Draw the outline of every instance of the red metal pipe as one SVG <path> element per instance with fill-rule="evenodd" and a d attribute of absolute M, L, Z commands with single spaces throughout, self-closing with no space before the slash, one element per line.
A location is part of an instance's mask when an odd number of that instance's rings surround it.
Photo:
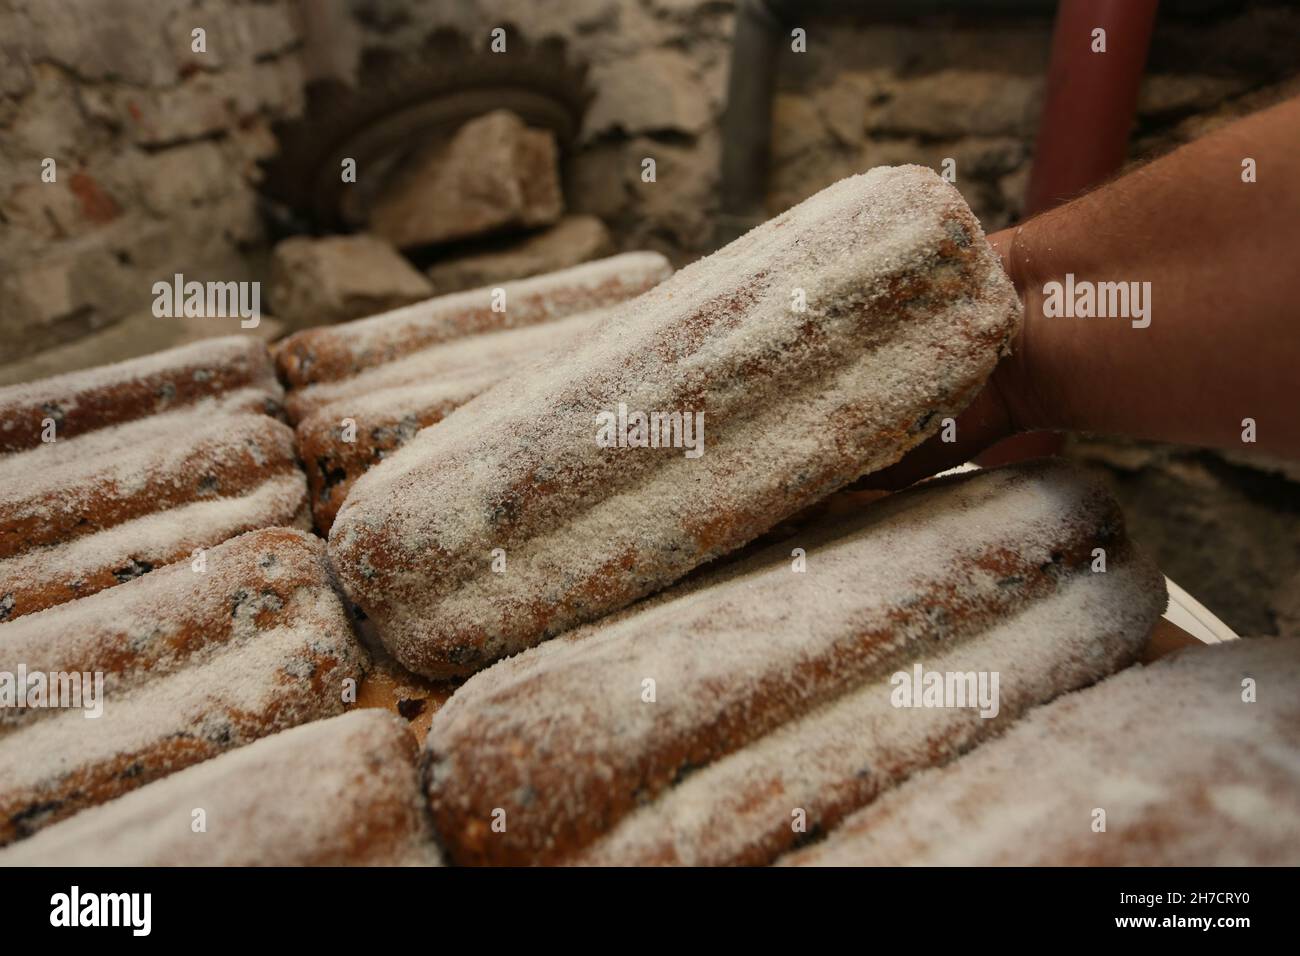
<path fill-rule="evenodd" d="M 1159 0 L 1061 0 L 1055 25 L 1044 107 L 1039 126 L 1025 208 L 1026 216 L 1048 209 L 1106 180 L 1122 167 L 1126 154 Z M 1094 30 L 1105 30 L 1105 52 L 1094 52 Z"/>

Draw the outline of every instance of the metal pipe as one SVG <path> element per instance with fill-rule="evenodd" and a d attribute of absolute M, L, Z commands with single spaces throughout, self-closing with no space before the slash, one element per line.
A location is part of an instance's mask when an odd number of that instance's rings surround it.
<path fill-rule="evenodd" d="M 877 19 L 908 19 L 941 14 L 993 15 L 1044 14 L 1050 11 L 1055 0 L 740 0 L 737 6 L 729 71 L 727 103 L 721 125 L 722 138 L 720 207 L 715 229 L 715 242 L 719 247 L 767 219 L 764 205 L 770 157 L 771 118 L 776 76 L 776 55 L 780 44 L 789 40 L 785 30 L 813 18 L 850 14 Z"/>
<path fill-rule="evenodd" d="M 742 0 L 737 9 L 729 71 L 727 106 L 721 123 L 722 147 L 720 175 L 721 207 L 715 226 L 715 241 L 718 246 L 728 243 L 765 220 L 764 201 L 769 164 L 772 106 L 774 95 L 776 50 L 781 37 L 782 23 L 763 0 Z"/>
<path fill-rule="evenodd" d="M 1045 101 L 1039 125 L 1025 207 L 1026 216 L 1048 209 L 1104 181 L 1120 169 L 1128 153 L 1128 144 L 1159 0 L 1061 0 L 1054 30 Z M 1105 52 L 1093 52 L 1093 31 L 1105 30 Z"/>

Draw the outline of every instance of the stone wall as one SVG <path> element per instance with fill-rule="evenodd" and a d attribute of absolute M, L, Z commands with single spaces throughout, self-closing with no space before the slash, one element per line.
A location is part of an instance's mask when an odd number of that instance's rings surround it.
<path fill-rule="evenodd" d="M 273 121 L 300 113 L 303 95 L 302 38 L 295 0 L 0 0 L 0 326 L 11 362 L 148 310 L 151 281 L 183 270 L 189 279 L 264 277 L 267 236 L 257 202 L 258 160 L 274 153 Z M 721 138 L 734 0 L 329 0 L 344 5 L 351 53 L 415 50 L 434 29 L 451 28 L 484 42 L 493 26 L 508 25 L 529 38 L 561 37 L 571 59 L 589 64 L 594 97 L 577 143 L 564 160 L 568 210 L 598 216 L 610 226 L 619 247 L 661 249 L 680 265 L 713 248 Z M 767 210 L 776 213 L 844 175 L 884 163 L 957 161 L 959 187 L 989 230 L 1019 217 L 1041 97 L 1051 31 L 1049 18 L 878 22 L 842 19 L 809 21 L 807 53 L 783 50 L 776 63 L 751 66 L 778 72 Z M 1157 152 L 1299 87 L 1300 11 L 1286 3 L 1253 0 L 1220 5 L 1218 14 L 1182 19 L 1171 4 L 1161 16 L 1141 97 L 1133 157 Z M 41 162 L 48 156 L 57 162 L 57 183 L 41 182 Z M 207 53 L 191 52 L 191 29 L 206 29 Z M 655 158 L 656 182 L 642 182 L 641 163 Z"/>
<path fill-rule="evenodd" d="M 434 27 L 451 28 L 485 43 L 490 30 L 499 26 L 513 27 L 531 40 L 553 35 L 565 41 L 570 59 L 589 64 L 593 98 L 575 149 L 566 159 L 566 201 L 570 212 L 594 214 L 608 223 L 622 248 L 655 248 L 681 264 L 709 249 L 716 209 L 720 144 L 718 121 L 724 108 L 733 7 L 731 0 L 462 0 L 454 3 L 422 4 L 408 0 L 349 0 L 360 34 L 358 49 L 415 49 Z M 648 156 L 657 160 L 657 183 L 641 182 L 641 161 Z"/>
<path fill-rule="evenodd" d="M 1018 19 L 917 24 L 834 25 L 823 40 L 813 27 L 807 55 L 783 52 L 774 139 L 774 166 L 768 210 L 779 210 L 849 173 L 876 165 L 915 162 L 938 167 L 944 158 L 956 159 L 957 185 L 989 231 L 1019 220 L 1042 100 L 1051 39 L 1051 21 Z M 1187 141 L 1221 121 L 1300 91 L 1300 10 L 1282 3 L 1224 4 L 1218 15 L 1180 19 L 1176 3 L 1162 7 L 1139 97 L 1131 157 L 1136 162 Z"/>
<path fill-rule="evenodd" d="M 776 64 L 752 64 L 753 69 L 776 69 L 778 81 L 767 208 L 773 215 L 845 175 L 881 164 L 917 162 L 936 166 L 946 156 L 957 160 L 959 187 L 989 230 L 1018 219 L 1041 102 L 1052 29 L 1051 19 L 957 18 L 919 22 L 875 22 L 864 18 L 808 21 L 806 53 L 783 50 Z M 656 247 L 681 264 L 711 249 L 718 202 L 719 124 L 724 108 L 735 3 L 730 0 L 464 0 L 426 5 L 410 0 L 350 0 L 361 48 L 413 48 L 436 26 L 483 38 L 495 26 L 512 25 L 528 37 L 560 36 L 573 56 L 589 63 L 595 95 L 577 148 L 567 162 L 570 207 L 606 219 L 623 247 Z M 1300 12 L 1292 3 L 1258 1 L 1215 5 L 1209 14 L 1180 17 L 1176 4 L 1166 4 L 1159 19 L 1140 100 L 1132 157 L 1147 156 L 1193 138 L 1215 124 L 1300 90 Z M 641 182 L 641 160 L 656 159 L 656 183 Z"/>
<path fill-rule="evenodd" d="M 179 272 L 196 279 L 242 279 L 259 270 L 266 236 L 258 209 L 256 160 L 275 151 L 270 122 L 301 109 L 300 39 L 290 0 L 194 3 L 175 0 L 0 0 L 0 330 L 7 362 L 73 340 L 150 309 L 153 282 Z M 140 341 L 117 343 L 123 351 L 145 351 L 156 334 L 175 335 L 177 330 L 141 323 Z M 194 28 L 205 29 L 205 53 L 192 52 Z M 42 181 L 44 159 L 54 159 L 55 182 Z"/>

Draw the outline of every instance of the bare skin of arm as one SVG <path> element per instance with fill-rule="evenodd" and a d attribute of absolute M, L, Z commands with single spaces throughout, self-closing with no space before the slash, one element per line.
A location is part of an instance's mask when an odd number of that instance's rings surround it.
<path fill-rule="evenodd" d="M 1058 208 L 989 237 L 1025 302 L 1025 322 L 1010 356 L 1003 359 L 983 391 L 957 421 L 957 443 L 927 442 L 868 485 L 898 486 L 968 459 L 999 439 L 1024 430 L 1082 431 L 1203 446 L 1253 450 L 1265 455 L 1300 460 L 1300 101 L 1299 97 L 1237 121 Z M 1045 283 L 1064 280 L 1068 272 L 1078 280 L 1150 282 L 1150 326 L 1136 329 L 1124 318 L 1050 317 L 1044 314 Z M 1256 421 L 1256 444 L 1242 445 L 1242 420 Z M 1255 159 L 1257 182 L 1242 182 L 1243 161 Z"/>

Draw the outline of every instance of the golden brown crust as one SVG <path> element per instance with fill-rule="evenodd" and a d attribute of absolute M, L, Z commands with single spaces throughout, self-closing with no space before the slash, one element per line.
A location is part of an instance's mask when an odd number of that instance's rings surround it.
<path fill-rule="evenodd" d="M 233 336 L 1 390 L 0 405 L 16 409 L 41 405 L 54 427 L 47 431 L 21 414 L 3 430 L 9 445 L 33 444 L 0 456 L 0 622 L 93 594 L 253 528 L 301 523 L 306 509 L 305 481 L 295 465 L 292 435 L 279 421 L 282 394 L 264 344 L 254 339 Z"/>
<path fill-rule="evenodd" d="M 406 358 L 336 383 L 327 383 L 295 390 L 286 401 L 286 409 L 296 426 L 298 445 L 311 488 L 311 501 L 318 529 L 326 535 L 351 485 L 365 472 L 412 439 L 421 428 L 432 425 L 501 380 L 537 362 L 550 351 L 571 346 L 591 334 L 600 322 L 618 315 L 617 307 L 556 318 L 546 323 L 482 335 L 467 336 L 445 344 L 424 349 Z"/>
<path fill-rule="evenodd" d="M 1146 666 L 1133 668 L 1032 711 L 1005 734 L 945 766 L 922 773 L 844 821 L 822 840 L 782 859 L 783 865 L 882 866 L 1294 866 L 1300 862 L 1300 757 L 1294 745 L 1300 720 L 1300 642 L 1293 638 L 1252 638 L 1180 650 Z M 1258 697 L 1247 695 L 1247 685 L 1259 688 Z"/>
<path fill-rule="evenodd" d="M 237 336 L 200 342 L 137 359 L 0 389 L 0 455 L 41 446 L 45 420 L 52 419 L 59 441 L 189 405 L 201 399 L 253 385 L 266 391 L 269 402 L 278 400 L 280 393 L 266 345 L 256 338 Z"/>
<path fill-rule="evenodd" d="M 89 720 L 77 709 L 31 708 L 8 712 L 0 728 L 0 762 L 13 768 L 0 783 L 0 843 L 24 836 L 82 808 L 100 803 L 189 765 L 299 723 L 339 713 L 344 708 L 343 680 L 359 680 L 366 659 L 336 594 L 320 540 L 292 529 L 270 529 L 247 534 L 208 551 L 203 571 L 187 563 L 174 565 L 99 594 L 0 625 L 0 653 L 16 667 L 21 664 L 30 673 L 103 673 L 103 716 Z"/>
<path fill-rule="evenodd" d="M 798 838 L 789 826 L 791 808 L 808 807 L 812 825 L 827 826 L 872 797 L 884 783 L 959 752 L 1002 726 L 968 715 L 940 728 L 890 714 L 888 674 L 930 654 L 1015 654 L 1022 670 L 1007 677 L 1003 721 L 1030 705 L 1091 681 L 1132 659 L 1163 604 L 1159 574 L 1129 551 L 1118 508 L 1101 487 L 1059 465 L 1042 463 L 919 488 L 871 506 L 849 529 L 828 528 L 774 546 L 737 566 L 725 567 L 617 615 L 510 658 L 471 678 L 434 717 L 429 740 L 428 784 L 435 822 L 450 860 L 460 864 L 679 863 L 687 850 L 712 863 L 765 863 Z M 870 756 L 870 776 L 858 779 L 859 762 L 836 768 L 836 752 L 852 749 L 825 728 L 845 726 L 851 743 L 869 724 L 887 749 Z M 1072 610 L 1049 642 L 1039 621 L 1016 617 L 1038 607 Z M 1132 614 L 1073 614 L 1074 602 L 1096 602 L 1099 597 L 1132 605 Z M 782 782 L 778 773 L 789 761 L 822 749 L 829 752 Z M 791 573 L 791 548 L 797 544 L 806 550 L 807 572 Z M 1090 572 L 1098 546 L 1107 550 L 1111 574 Z M 781 804 L 783 793 L 819 780 L 797 803 Z M 655 681 L 655 701 L 643 700 L 646 678 Z M 1075 598 L 1072 583 L 1083 580 L 1092 591 Z M 710 823 L 711 833 L 690 835 L 694 822 Z M 848 720 L 826 714 L 838 706 L 848 708 Z M 755 810 L 776 796 L 775 813 Z M 498 813 L 504 813 L 505 830 L 492 828 Z"/>
<path fill-rule="evenodd" d="M 295 866 L 438 865 L 440 861 L 415 766 L 416 745 L 399 718 L 371 710 L 357 711 L 287 730 L 183 771 L 51 827 L 0 852 L 0 866 Z M 192 827 L 196 808 L 203 808 L 205 829 L 196 835 Z"/>
<path fill-rule="evenodd" d="M 263 415 L 228 416 L 213 422 L 218 427 L 187 446 L 177 449 L 170 438 L 162 438 L 155 454 L 127 468 L 106 461 L 104 469 L 84 469 L 79 473 L 45 475 L 28 486 L 7 488 L 0 496 L 0 560 L 33 549 L 101 531 L 135 518 L 199 500 L 229 497 L 246 492 L 273 476 L 295 470 L 293 432 L 283 424 Z"/>
<path fill-rule="evenodd" d="M 295 472 L 286 471 L 270 476 L 267 481 L 239 497 L 197 501 L 165 513 L 145 516 L 96 535 L 77 538 L 54 546 L 37 549 L 0 562 L 0 623 L 101 592 L 170 564 L 193 559 L 197 552 L 252 530 L 281 526 L 309 529 L 312 521 L 307 509 L 305 479 Z"/>
<path fill-rule="evenodd" d="M 152 675 L 175 669 L 200 652 L 249 636 L 249 630 L 264 631 L 294 623 L 302 613 L 297 605 L 327 582 L 329 572 L 318 540 L 292 528 L 259 529 L 233 538 L 205 551 L 201 572 L 190 561 L 161 568 L 148 576 L 147 585 L 135 580 L 113 591 L 0 626 L 0 648 L 7 659 L 20 660 L 32 669 L 47 671 L 101 671 L 110 676 L 114 690 L 133 686 Z M 33 710 L 0 709 L 0 732 L 49 714 Z"/>
<path fill-rule="evenodd" d="M 170 774 L 277 731 L 336 712 L 319 706 L 324 686 L 304 686 L 286 675 L 279 676 L 275 698 L 261 711 L 252 714 L 239 708 L 207 707 L 202 718 L 221 728 L 217 737 L 206 737 L 176 727 L 140 745 L 103 758 L 75 762 L 72 767 L 32 786 L 0 789 L 0 846 L 29 835 L 89 807 L 96 806 Z M 321 681 L 333 676 L 340 663 L 330 656 L 307 654 L 296 664 L 318 674 Z"/>
<path fill-rule="evenodd" d="M 304 419 L 295 429 L 299 452 L 307 477 L 311 505 L 315 526 L 321 534 L 328 535 L 338 511 L 355 481 L 369 469 L 406 443 L 420 429 L 436 423 L 457 406 L 460 402 L 441 402 L 419 407 L 403 413 L 360 416 L 352 419 L 356 440 L 347 443 L 342 437 L 343 427 L 339 419 L 327 410 Z"/>
<path fill-rule="evenodd" d="M 662 588 L 699 565 L 746 543 L 777 522 L 865 473 L 891 463 L 961 410 L 980 387 L 1019 324 L 1019 301 L 960 196 L 928 170 L 882 169 L 840 182 L 636 299 L 575 348 L 507 380 L 430 428 L 355 483 L 330 532 L 331 553 L 352 599 L 374 620 L 386 645 L 405 666 L 431 677 L 462 675 Z M 703 416 L 706 446 L 697 458 L 676 447 L 609 447 L 598 442 L 595 421 L 622 402 L 635 410 Z M 494 572 L 492 554 L 504 552 L 508 570 Z M 791 305 L 802 294 L 804 312 Z"/>
<path fill-rule="evenodd" d="M 667 262 L 660 254 L 643 252 L 623 254 L 537 277 L 501 284 L 506 294 L 506 308 L 493 309 L 493 289 L 485 288 L 444 296 L 367 319 L 299 332 L 285 339 L 274 352 L 281 379 L 293 387 L 345 378 L 428 346 L 469 335 L 529 325 L 623 301 L 653 286 L 671 270 Z"/>

